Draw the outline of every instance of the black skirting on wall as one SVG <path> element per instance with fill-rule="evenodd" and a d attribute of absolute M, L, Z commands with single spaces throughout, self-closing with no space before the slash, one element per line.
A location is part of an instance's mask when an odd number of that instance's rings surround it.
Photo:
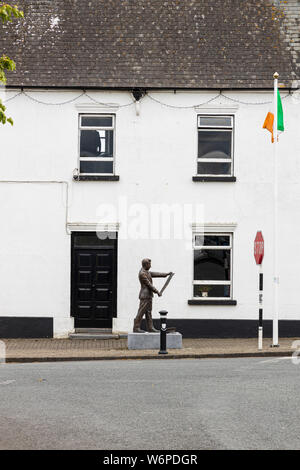
<path fill-rule="evenodd" d="M 258 327 L 258 322 L 255 320 L 243 320 L 201 319 L 168 319 L 167 323 L 169 327 L 175 327 L 186 338 L 252 338 L 257 337 Z M 53 338 L 53 318 L 47 317 L 0 317 L 0 338 Z M 300 320 L 279 320 L 279 337 L 300 337 Z M 272 338 L 272 320 L 264 320 L 263 324 L 264 332 L 264 337 Z M 154 319 L 154 326 L 159 330 L 160 324 L 160 319 Z M 142 328 L 147 329 L 144 319 L 142 323 Z"/>
<path fill-rule="evenodd" d="M 258 320 L 233 320 L 211 319 L 167 319 L 167 327 L 176 327 L 176 330 L 182 334 L 184 338 L 253 338 L 258 336 Z M 279 320 L 279 337 L 300 337 L 300 320 Z M 263 325 L 263 337 L 272 338 L 272 320 L 264 320 Z M 158 330 L 160 326 L 160 319 L 154 319 L 154 325 Z M 141 328 L 143 329 L 147 328 L 144 319 Z"/>
<path fill-rule="evenodd" d="M 10 339 L 15 338 L 53 338 L 53 318 L 47 317 L 0 317 L 0 338 L 6 338 Z"/>

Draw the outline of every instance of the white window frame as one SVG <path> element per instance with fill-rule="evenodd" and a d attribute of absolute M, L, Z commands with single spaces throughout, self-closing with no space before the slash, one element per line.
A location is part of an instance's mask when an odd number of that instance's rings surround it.
<path fill-rule="evenodd" d="M 234 173 L 234 167 L 233 169 L 234 159 L 234 138 L 235 120 L 235 116 L 232 114 L 227 114 L 225 113 L 221 114 L 217 113 L 213 114 L 207 114 L 203 113 L 197 115 L 197 165 L 196 172 L 197 176 L 206 176 L 219 177 L 217 176 L 226 177 L 232 177 Z M 231 129 L 231 158 L 204 158 L 198 156 L 199 150 L 199 132 L 201 132 L 201 129 L 208 131 L 215 131 L 226 132 Z M 230 163 L 231 170 L 229 174 L 219 173 L 220 174 L 212 173 L 198 173 L 198 163 Z M 201 125 L 201 119 L 206 117 L 218 117 L 231 118 L 231 126 L 215 126 Z"/>
<path fill-rule="evenodd" d="M 78 130 L 78 146 L 79 174 L 83 176 L 106 176 L 115 174 L 115 150 L 116 138 L 115 134 L 116 134 L 115 130 L 116 126 L 115 127 L 116 118 L 115 114 L 93 113 L 80 113 L 78 117 L 79 121 Z M 80 146 L 81 130 L 113 130 L 113 157 L 80 157 Z M 81 161 L 87 162 L 88 161 L 94 161 L 98 162 L 111 161 L 113 162 L 113 168 L 112 173 L 82 173 L 80 170 L 80 165 Z M 81 117 L 107 117 L 112 118 L 112 126 L 81 126 Z"/>
<path fill-rule="evenodd" d="M 193 299 L 198 300 L 200 299 L 205 301 L 216 300 L 233 300 L 233 232 L 193 232 L 193 274 L 192 297 Z M 194 279 L 194 254 L 195 250 L 200 250 L 203 249 L 210 249 L 219 250 L 230 249 L 230 281 L 202 280 L 199 281 Z M 194 297 L 194 285 L 230 285 L 230 297 Z M 214 245 L 210 246 L 204 245 L 196 245 L 196 236 L 229 236 L 229 245 L 216 246 Z"/>

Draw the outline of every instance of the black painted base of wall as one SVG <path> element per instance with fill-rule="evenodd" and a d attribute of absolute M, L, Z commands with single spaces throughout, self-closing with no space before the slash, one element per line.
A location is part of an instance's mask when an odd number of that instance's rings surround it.
<path fill-rule="evenodd" d="M 53 338 L 53 318 L 47 317 L 0 317 L 0 338 L 6 339 L 27 338 Z"/>
<path fill-rule="evenodd" d="M 177 331 L 183 334 L 183 338 L 256 338 L 258 334 L 258 321 L 254 320 L 233 320 L 211 319 L 167 319 L 167 327 L 176 327 Z M 279 320 L 279 337 L 300 337 L 300 320 Z M 263 323 L 263 337 L 272 338 L 272 320 L 265 320 Z M 154 325 L 158 330 L 160 326 L 160 320 L 156 319 L 154 321 Z M 142 325 L 142 329 L 147 328 L 144 319 Z"/>
<path fill-rule="evenodd" d="M 237 320 L 205 319 L 167 319 L 167 326 L 174 327 L 182 334 L 184 338 L 257 338 L 258 322 L 255 320 Z M 47 317 L 0 317 L 0 338 L 53 338 L 53 318 Z M 300 320 L 279 320 L 279 337 L 300 337 Z M 267 339 L 272 337 L 272 320 L 265 320 L 263 323 L 263 334 Z M 160 326 L 160 319 L 154 319 L 154 325 L 158 330 Z M 142 329 L 147 328 L 144 319 L 142 322 Z"/>

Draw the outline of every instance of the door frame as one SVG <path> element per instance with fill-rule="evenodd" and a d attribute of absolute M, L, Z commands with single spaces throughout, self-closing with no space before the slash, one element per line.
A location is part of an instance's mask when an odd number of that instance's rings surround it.
<path fill-rule="evenodd" d="M 112 245 L 105 244 L 105 240 L 99 240 L 99 245 L 95 246 L 89 245 L 83 246 L 79 248 L 74 248 L 74 240 L 76 235 L 80 235 L 84 234 L 90 236 L 95 235 L 97 231 L 91 230 L 88 231 L 84 230 L 80 230 L 76 229 L 71 232 L 71 254 L 70 293 L 70 316 L 74 318 L 74 324 L 76 316 L 74 315 L 75 291 L 75 278 L 76 274 L 75 269 L 75 250 L 80 248 L 85 249 L 93 250 L 102 249 L 109 249 L 114 251 L 113 269 L 112 278 L 112 288 L 114 293 L 112 300 L 112 310 L 111 327 L 113 327 L 113 318 L 117 318 L 117 301 L 118 285 L 117 281 L 118 275 L 118 231 L 108 231 L 115 233 L 115 243 Z M 103 230 L 103 232 L 109 232 L 104 230 Z"/>

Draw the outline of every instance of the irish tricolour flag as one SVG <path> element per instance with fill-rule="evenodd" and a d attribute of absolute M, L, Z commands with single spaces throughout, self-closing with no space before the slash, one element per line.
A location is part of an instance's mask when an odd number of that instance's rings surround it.
<path fill-rule="evenodd" d="M 269 111 L 264 122 L 263 127 L 264 128 L 268 130 L 272 135 L 272 143 L 274 143 L 274 113 L 277 110 L 277 128 L 278 132 L 283 132 L 284 130 L 284 125 L 283 112 L 282 103 L 279 91 L 277 89 L 277 109 L 276 109 L 274 105 L 274 111 Z"/>

